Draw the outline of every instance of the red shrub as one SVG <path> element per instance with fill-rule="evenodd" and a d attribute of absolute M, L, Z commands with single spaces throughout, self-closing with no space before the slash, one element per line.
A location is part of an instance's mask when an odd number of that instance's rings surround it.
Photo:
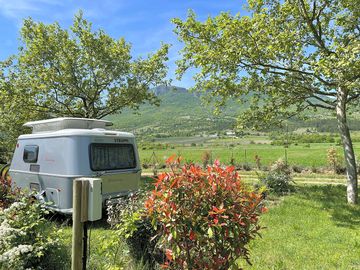
<path fill-rule="evenodd" d="M 196 165 L 185 165 L 179 170 L 172 169 L 172 173 L 163 173 L 159 176 L 151 195 L 145 203 L 147 213 L 155 224 L 161 228 L 158 233 L 161 237 L 162 248 L 166 250 L 167 263 L 163 266 L 175 269 L 228 269 L 240 256 L 249 262 L 249 254 L 246 244 L 257 235 L 260 228 L 258 221 L 259 214 L 266 210 L 262 203 L 262 198 L 260 194 L 248 191 L 240 179 L 234 167 L 221 168 L 218 162 L 216 164 L 204 170 Z M 168 162 L 171 166 L 179 164 L 179 160 L 173 162 L 175 158 L 170 158 Z"/>
<path fill-rule="evenodd" d="M 18 189 L 13 190 L 11 186 L 11 180 L 10 176 L 6 175 L 4 176 L 6 177 L 0 176 L 0 209 L 7 208 L 14 200 L 18 191 Z"/>

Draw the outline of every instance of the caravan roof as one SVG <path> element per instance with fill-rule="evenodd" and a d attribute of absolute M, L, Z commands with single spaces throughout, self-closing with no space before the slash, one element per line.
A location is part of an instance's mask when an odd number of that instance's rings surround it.
<path fill-rule="evenodd" d="M 135 138 L 135 137 L 132 133 L 124 132 L 109 130 L 95 128 L 95 129 L 88 130 L 84 129 L 66 129 L 48 132 L 45 132 L 33 134 L 27 134 L 19 136 L 19 139 L 44 138 L 56 137 L 69 136 L 109 136 L 116 137 Z"/>
<path fill-rule="evenodd" d="M 76 118 L 65 117 L 61 118 L 57 118 L 45 120 L 35 121 L 25 123 L 24 126 L 32 128 L 32 132 L 33 134 L 37 133 L 52 132 L 60 130 L 69 129 L 104 129 L 109 126 L 112 126 L 112 122 L 104 120 L 92 119 Z"/>
<path fill-rule="evenodd" d="M 134 135 L 131 133 L 109 130 L 105 129 L 107 127 L 112 125 L 112 122 L 104 120 L 91 119 L 75 118 L 65 118 L 57 118 L 45 120 L 29 122 L 25 123 L 24 126 L 32 128 L 32 134 L 21 135 L 18 139 L 39 138 L 49 137 L 70 136 L 117 136 L 121 137 L 134 138 Z"/>

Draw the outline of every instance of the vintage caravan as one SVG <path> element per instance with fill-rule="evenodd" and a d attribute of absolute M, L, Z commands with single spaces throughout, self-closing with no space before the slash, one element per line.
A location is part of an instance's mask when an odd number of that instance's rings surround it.
<path fill-rule="evenodd" d="M 46 202 L 51 202 L 51 207 L 62 213 L 72 213 L 72 194 L 73 180 L 80 177 L 96 177 L 102 179 L 102 200 L 104 205 L 106 200 L 128 194 L 138 188 L 141 172 L 138 153 L 134 135 L 130 133 L 108 130 L 112 123 L 108 121 L 91 119 L 73 118 L 56 118 L 56 119 L 28 122 L 24 126 L 32 128 L 32 134 L 23 135 L 19 137 L 9 171 L 14 185 L 23 189 L 33 190 L 37 192 L 37 198 Z"/>

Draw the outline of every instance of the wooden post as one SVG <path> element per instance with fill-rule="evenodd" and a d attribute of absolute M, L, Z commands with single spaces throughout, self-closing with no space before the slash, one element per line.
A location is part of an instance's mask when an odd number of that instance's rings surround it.
<path fill-rule="evenodd" d="M 244 155 L 245 163 L 247 166 L 247 151 L 248 150 L 244 149 Z"/>
<path fill-rule="evenodd" d="M 83 243 L 82 239 L 83 233 L 83 224 L 81 221 L 81 209 L 82 187 L 82 180 L 73 180 L 73 213 L 72 217 L 73 221 L 73 225 L 72 246 L 72 270 L 82 270 L 82 257 Z"/>
<path fill-rule="evenodd" d="M 86 180 L 82 180 L 81 183 L 82 183 L 81 200 L 81 221 L 82 223 L 88 221 L 88 206 L 89 188 L 89 182 Z"/>
<path fill-rule="evenodd" d="M 81 202 L 81 222 L 83 225 L 83 246 L 82 251 L 83 249 L 82 260 L 82 270 L 86 270 L 87 254 L 87 229 L 88 213 L 88 207 L 89 187 L 89 181 L 85 180 L 82 180 L 81 183 L 82 183 Z"/>

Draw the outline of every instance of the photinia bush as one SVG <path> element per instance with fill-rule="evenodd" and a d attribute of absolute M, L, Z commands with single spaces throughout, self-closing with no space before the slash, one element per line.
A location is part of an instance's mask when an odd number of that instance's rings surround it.
<path fill-rule="evenodd" d="M 19 189 L 17 188 L 12 188 L 12 184 L 11 177 L 7 175 L 3 176 L 0 176 L 0 209 L 4 209 L 10 206 L 15 200 L 19 194 Z"/>
<path fill-rule="evenodd" d="M 181 160 L 171 157 L 167 162 L 172 169 L 170 173 L 163 173 L 158 176 L 158 180 L 155 184 L 155 188 L 145 203 L 145 207 L 154 227 L 160 228 L 158 232 L 161 247 L 166 250 L 167 263 L 162 267 L 169 267 L 173 269 L 227 269 L 234 264 L 237 259 L 241 257 L 249 263 L 249 252 L 246 246 L 258 233 L 260 227 L 258 223 L 260 214 L 266 210 L 263 204 L 261 194 L 250 191 L 245 187 L 234 167 L 222 168 L 217 160 L 213 166 L 208 166 L 205 170 L 195 165 L 185 165 L 176 169 Z"/>

